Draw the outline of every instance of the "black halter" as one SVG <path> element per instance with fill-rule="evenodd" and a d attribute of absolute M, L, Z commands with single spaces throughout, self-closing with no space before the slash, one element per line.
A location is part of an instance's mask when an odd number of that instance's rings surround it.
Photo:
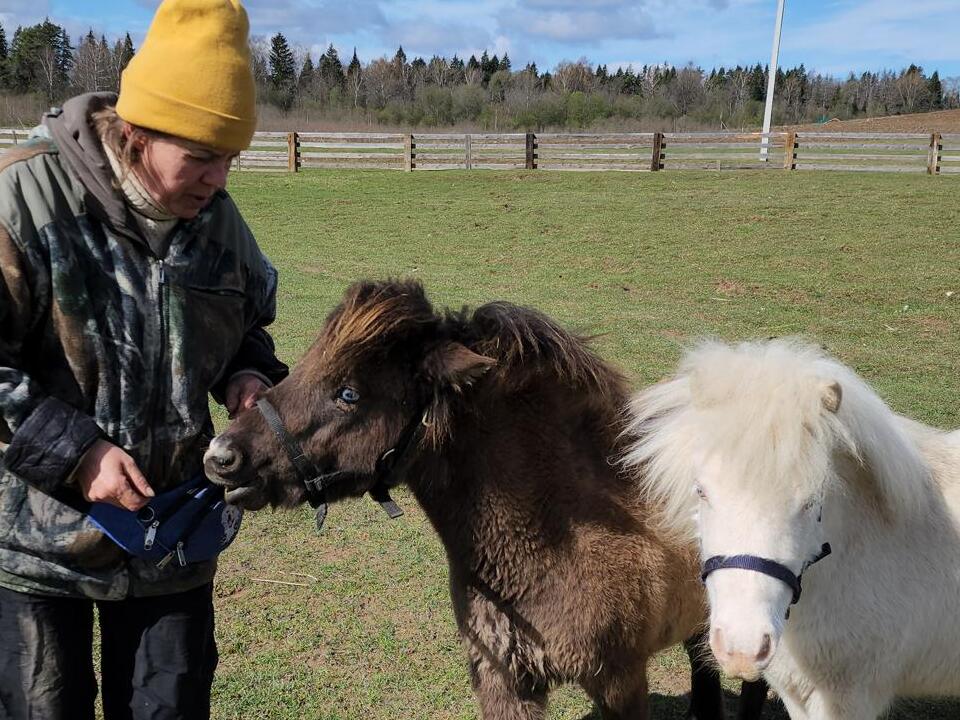
<path fill-rule="evenodd" d="M 337 469 L 323 474 L 306 455 L 298 442 L 286 429 L 275 407 L 266 398 L 260 398 L 256 404 L 263 417 L 278 439 L 305 486 L 308 503 L 315 509 L 317 531 L 322 528 L 327 512 L 326 490 L 334 484 L 359 474 Z M 421 421 L 420 414 L 416 412 L 404 429 L 396 444 L 381 454 L 376 463 L 374 472 L 375 482 L 368 492 L 393 520 L 404 513 L 390 496 L 389 490 L 399 482 L 392 474 L 399 458 L 406 452 Z"/>
<path fill-rule="evenodd" d="M 800 598 L 802 589 L 801 582 L 802 574 L 807 568 L 831 554 L 831 547 L 829 543 L 824 543 L 816 556 L 803 564 L 800 573 L 796 574 L 783 564 L 764 558 L 752 555 L 714 556 L 703 562 L 701 578 L 704 582 L 712 572 L 722 569 L 740 569 L 752 571 L 767 575 L 781 581 L 790 587 L 793 593 L 791 605 L 796 604 Z"/>

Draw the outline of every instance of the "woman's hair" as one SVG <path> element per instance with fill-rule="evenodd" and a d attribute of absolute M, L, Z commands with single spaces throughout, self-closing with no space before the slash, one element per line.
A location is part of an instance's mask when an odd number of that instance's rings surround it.
<path fill-rule="evenodd" d="M 141 161 L 141 150 L 134 141 L 138 136 L 152 138 L 160 137 L 164 134 L 135 125 L 129 124 L 133 131 L 128 134 L 125 133 L 125 128 L 128 124 L 117 114 L 115 106 L 108 106 L 91 115 L 92 124 L 105 147 L 109 148 L 117 159 L 121 167 L 122 175 L 118 180 L 122 182 L 129 171 Z"/>

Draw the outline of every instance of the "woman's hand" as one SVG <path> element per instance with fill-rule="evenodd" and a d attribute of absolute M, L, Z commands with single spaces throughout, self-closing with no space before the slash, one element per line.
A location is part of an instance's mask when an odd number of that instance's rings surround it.
<path fill-rule="evenodd" d="M 135 511 L 143 507 L 155 494 L 131 456 L 120 448 L 105 440 L 97 440 L 84 455 L 74 473 L 73 478 L 85 499 L 91 502 L 105 502 L 128 510 Z"/>
<path fill-rule="evenodd" d="M 268 387 L 259 376 L 249 373 L 240 373 L 233 377 L 228 384 L 225 391 L 225 405 L 230 419 L 234 418 L 242 411 L 254 407 L 258 398 Z"/>

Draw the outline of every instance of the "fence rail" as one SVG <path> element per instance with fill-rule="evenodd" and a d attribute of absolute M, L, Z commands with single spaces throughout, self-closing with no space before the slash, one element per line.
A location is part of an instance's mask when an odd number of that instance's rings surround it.
<path fill-rule="evenodd" d="M 236 156 L 236 170 L 296 172 L 303 168 L 390 169 L 398 170 L 491 169 L 534 169 L 576 171 L 609 170 L 640 172 L 695 169 L 708 170 L 750 169 L 763 170 L 895 172 L 938 174 L 960 174 L 960 134 L 923 133 L 873 133 L 782 131 L 778 132 L 620 133 L 389 133 L 257 132 L 249 148 Z M 28 134 L 23 130 L 0 127 L 0 152 L 25 140 Z"/>

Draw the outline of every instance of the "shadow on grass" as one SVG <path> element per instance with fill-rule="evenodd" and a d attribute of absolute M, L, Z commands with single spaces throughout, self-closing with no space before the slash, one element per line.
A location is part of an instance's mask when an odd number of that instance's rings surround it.
<path fill-rule="evenodd" d="M 885 720 L 957 720 L 960 716 L 960 700 L 925 701 L 908 699 L 898 700 L 891 712 L 884 716 Z M 673 696 L 651 693 L 650 698 L 650 717 L 659 720 L 685 720 L 689 702 L 689 695 Z M 768 699 L 762 714 L 762 720 L 790 720 L 785 708 L 777 698 Z M 732 692 L 724 691 L 725 712 L 728 719 L 737 717 L 738 696 Z M 600 712 L 595 708 L 590 714 L 584 716 L 578 720 L 602 720 Z"/>
<path fill-rule="evenodd" d="M 650 717 L 656 720 L 686 720 L 689 703 L 689 695 L 672 696 L 655 693 L 650 693 Z M 780 700 L 772 699 L 767 701 L 762 716 L 762 720 L 790 720 Z M 726 690 L 724 696 L 725 713 L 727 718 L 736 718 L 739 696 Z M 578 720 L 602 720 L 599 710 L 594 709 L 590 714 L 584 716 Z"/>

